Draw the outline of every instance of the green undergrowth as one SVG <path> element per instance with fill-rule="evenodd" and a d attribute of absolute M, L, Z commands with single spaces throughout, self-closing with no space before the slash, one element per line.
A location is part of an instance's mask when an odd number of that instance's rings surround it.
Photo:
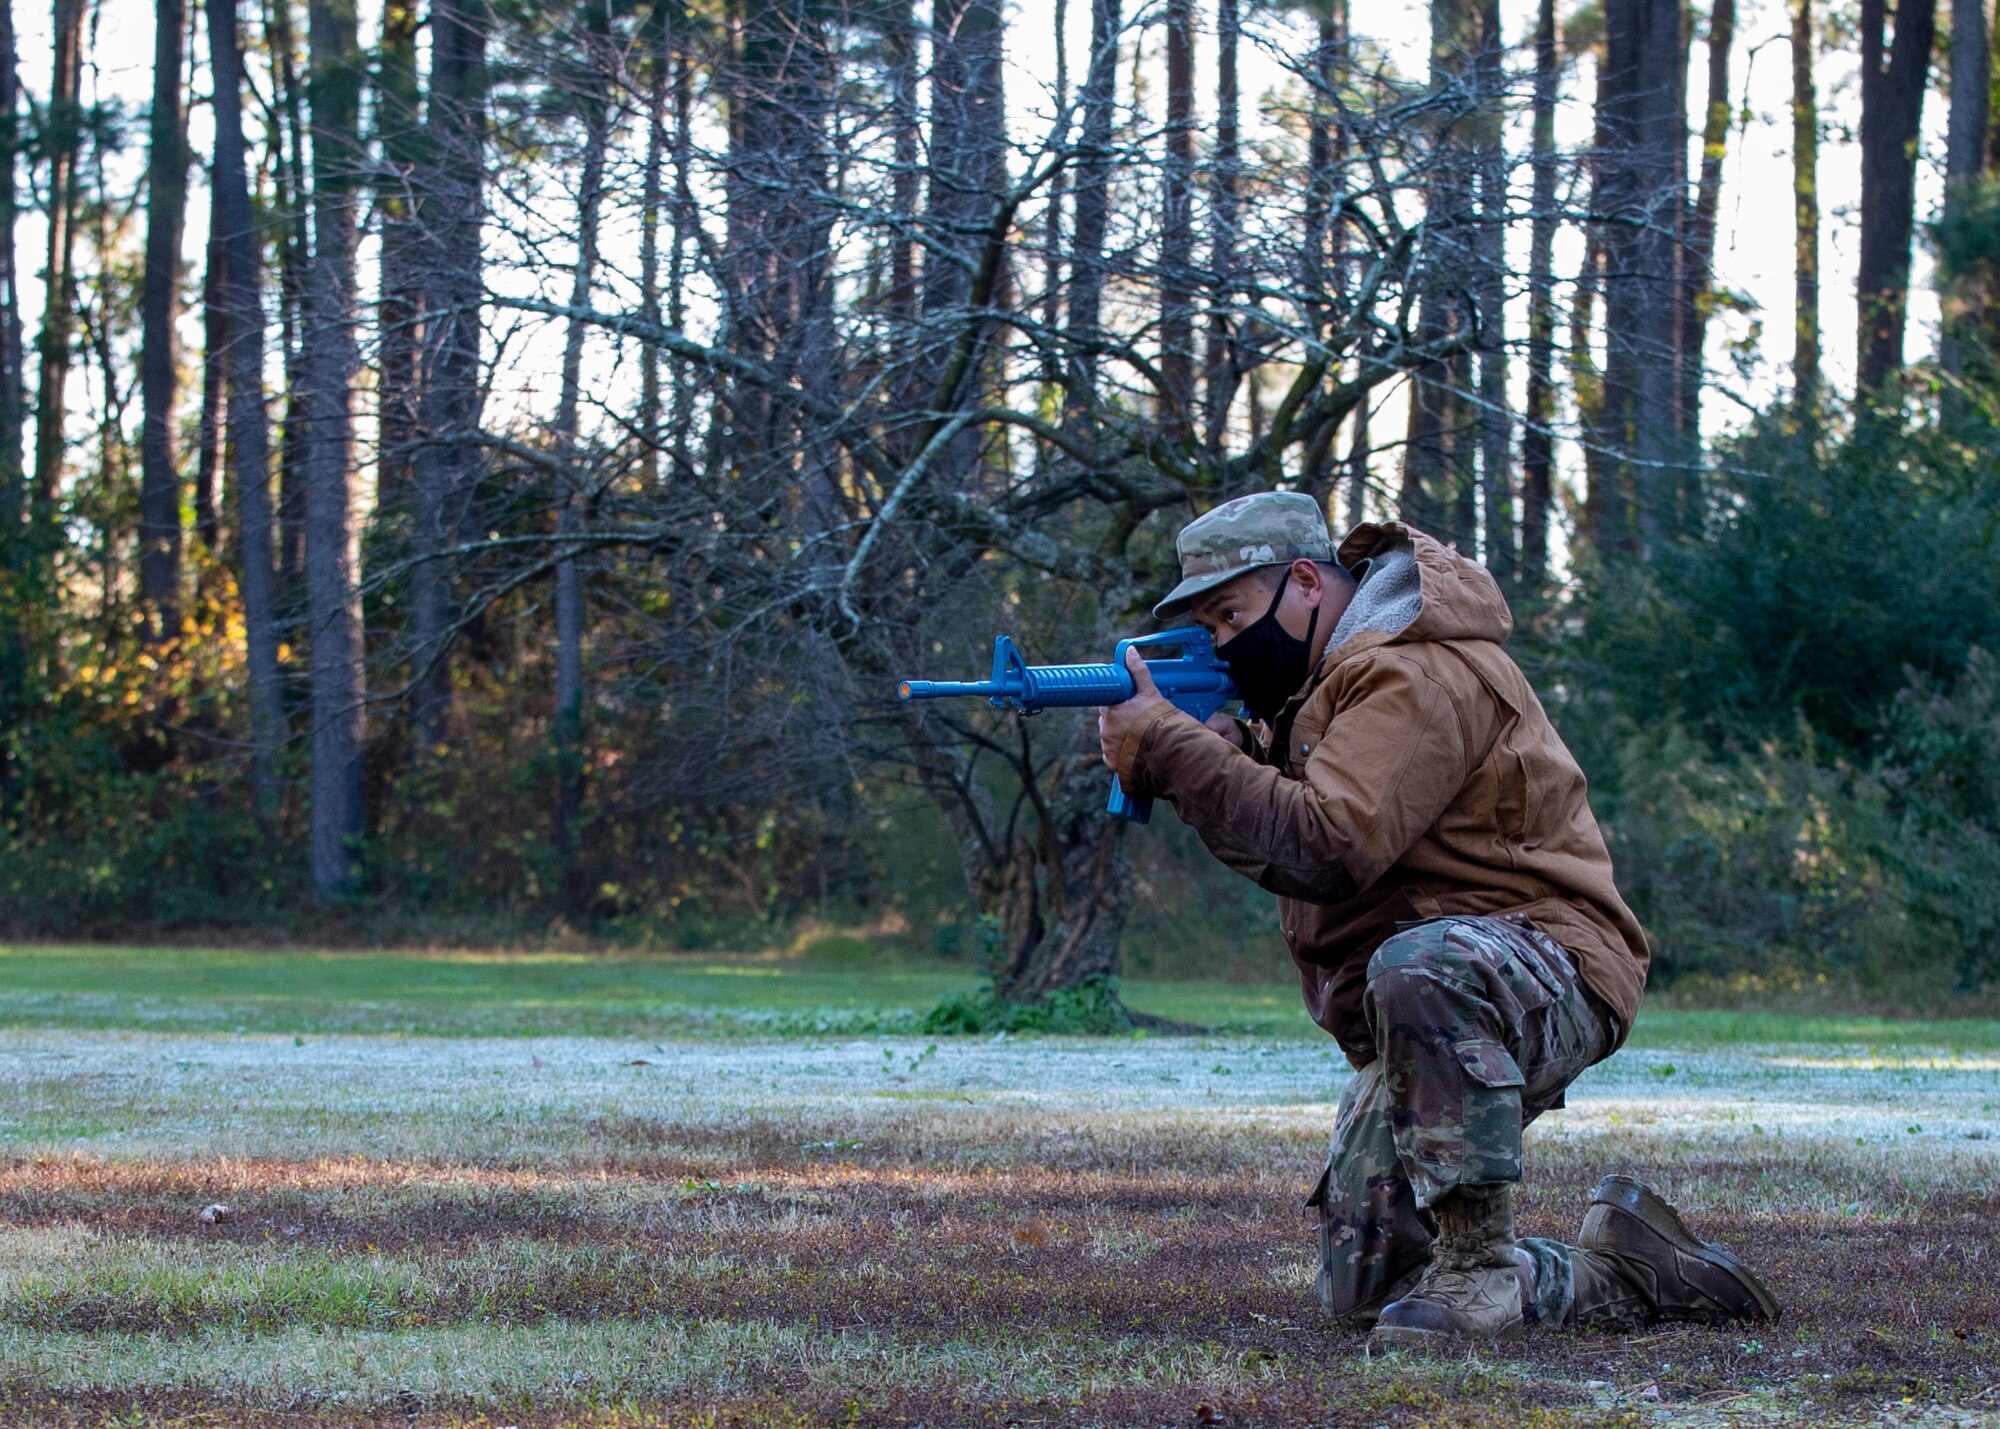
<path fill-rule="evenodd" d="M 921 963 L 835 961 L 746 955 L 701 957 L 560 952 L 321 952 L 289 950 L 0 945 L 0 1026 L 206 1033 L 346 1033 L 433 1036 L 587 1036 L 668 1038 L 825 1037 L 974 1034 L 1133 1034 L 1132 1013 L 1229 1035 L 1316 1042 L 1325 1036 L 1306 1017 L 1294 982 L 1240 983 L 1131 978 L 1065 994 L 1035 1007 L 1001 1004 L 964 969 Z M 1777 1042 L 2000 1050 L 2000 1018 L 1907 1018 L 1856 1010 L 1856 999 L 1845 994 L 1820 1008 L 1794 995 L 1778 1010 L 1648 1004 L 1629 1038 L 1633 1047 L 1716 1047 Z"/>
<path fill-rule="evenodd" d="M 1066 995 L 1034 1008 L 996 1007 L 977 979 L 961 967 L 940 964 L 760 956 L 433 951 L 369 952 L 152 947 L 0 945 L 0 1026 L 256 1033 L 376 1033 L 447 1036 L 841 1037 L 953 1032 L 1127 1033 L 1133 1024 L 1125 1010 L 1243 1036 L 1317 1036 L 1291 986 L 1143 979 Z"/>
<path fill-rule="evenodd" d="M 1642 1010 L 1626 1045 L 1637 1048 L 1717 1049 L 1765 1045 L 1813 1044 L 1839 1047 L 1944 1049 L 1965 1052 L 2000 1050 L 2000 1020 L 1985 1018 L 1900 1018 L 1867 1015 L 1778 1011 L 1661 1008 Z"/>
<path fill-rule="evenodd" d="M 935 1035 L 1023 1034 L 1122 1035 L 1136 1030 L 1131 1010 L 1122 1002 L 1119 979 L 1098 977 L 1085 980 L 1078 988 L 1055 991 L 1036 1003 L 1023 1003 L 999 998 L 990 987 L 951 994 L 938 1003 L 924 1018 L 923 1031 Z"/>

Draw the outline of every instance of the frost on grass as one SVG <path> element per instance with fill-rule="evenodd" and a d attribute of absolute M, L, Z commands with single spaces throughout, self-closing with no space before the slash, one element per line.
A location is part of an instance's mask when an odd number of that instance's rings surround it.
<path fill-rule="evenodd" d="M 1236 1040 L 931 1043 L 911 1038 L 653 1043 L 583 1038 L 524 1040 L 179 1035 L 137 1032 L 16 1031 L 0 1035 L 0 1132 L 16 1150 L 131 1158 L 336 1156 L 596 1165 L 630 1154 L 633 1140 L 696 1145 L 730 1132 L 797 1142 L 828 1154 L 865 1152 L 871 1135 L 977 1158 L 980 1148 L 1081 1138 L 1134 1145 L 1191 1126 L 1205 1135 L 1324 1136 L 1348 1069 L 1329 1047 Z M 1540 1141 L 1689 1142 L 1751 1154 L 1776 1141 L 1895 1149 L 1894 1154 L 1970 1166 L 2000 1160 L 2000 1073 L 1993 1058 L 1914 1050 L 1892 1057 L 1857 1049 L 1792 1047 L 1725 1052 L 1626 1052 L 1587 1074 L 1571 1092 L 1568 1110 L 1547 1116 L 1531 1134 Z"/>
<path fill-rule="evenodd" d="M 1230 1422 L 1312 1422 L 1334 1403 L 1380 1423 L 1518 1422 L 1549 1409 L 1617 1422 L 1630 1411 L 1694 1424 L 1697 1406 L 1735 1395 L 1776 1423 L 1863 1422 L 1886 1403 L 1963 1404 L 1994 1383 L 2000 1299 L 1992 1272 L 2000 1076 L 1992 1055 L 1825 1046 L 1628 1052 L 1590 1073 L 1532 1132 L 1521 1224 L 1529 1234 L 1570 1234 L 1598 1173 L 1635 1170 L 1765 1269 L 1792 1312 L 1781 1326 L 1616 1338 L 1544 1335 L 1451 1374 L 1363 1365 L 1358 1340 L 1323 1327 L 1311 1298 L 1312 1230 L 1300 1207 L 1348 1071 L 1328 1047 L 1248 1040 L 943 1042 L 887 1037 L 660 1043 L 632 1039 L 201 1035 L 141 1031 L 0 1033 L 0 1387 L 328 1409 L 639 1401 L 707 1405 L 762 1394 L 829 1408 L 891 1396 L 912 1423 L 1071 1416 L 1107 1423 L 1185 1421 L 1195 1401 L 1229 1406 Z M 238 1209 L 227 1223 L 198 1227 L 192 1213 L 215 1199 Z"/>

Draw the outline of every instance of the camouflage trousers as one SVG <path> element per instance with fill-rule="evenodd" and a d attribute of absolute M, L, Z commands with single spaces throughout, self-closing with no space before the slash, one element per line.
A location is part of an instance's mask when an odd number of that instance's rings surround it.
<path fill-rule="evenodd" d="M 1568 1084 L 1607 1053 L 1616 1037 L 1609 1010 L 1584 987 L 1566 950 L 1522 918 L 1453 917 L 1425 922 L 1385 940 L 1370 960 L 1363 1008 L 1379 1055 L 1353 1077 L 1339 1104 L 1327 1165 L 1309 1203 L 1319 1210 L 1322 1258 L 1315 1290 L 1326 1313 L 1343 1326 L 1366 1326 L 1384 1304 L 1407 1292 L 1427 1263 L 1436 1225 L 1427 1207 L 1453 1188 L 1520 1181 L 1523 1127 L 1542 1112 L 1561 1106 Z M 1520 1238 L 1526 1316 L 1542 1324 L 1623 1324 L 1633 1299 L 1607 1257 L 1551 1240 Z"/>

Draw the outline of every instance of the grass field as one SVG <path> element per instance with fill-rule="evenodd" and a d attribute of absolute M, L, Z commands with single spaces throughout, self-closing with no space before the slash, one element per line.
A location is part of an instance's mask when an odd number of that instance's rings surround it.
<path fill-rule="evenodd" d="M 1669 1327 L 1634 1337 L 1551 1334 L 1444 1360 L 1364 1359 L 1359 1338 L 1323 1327 L 1311 1298 L 1312 1226 L 1299 1205 L 1322 1150 L 1346 1067 L 1298 1013 L 1291 989 L 1139 983 L 1136 1006 L 1224 1030 L 1190 1039 L 934 1040 L 909 1034 L 924 1006 L 968 981 L 962 972 L 723 959 L 426 956 L 0 948 L 0 1424 L 564 1425 L 719 1424 L 2000 1424 L 2000 1026 L 1672 1011 L 1643 1019 L 1628 1050 L 1584 1078 L 1563 1110 L 1533 1127 L 1521 1218 L 1528 1233 L 1572 1232 L 1598 1173 L 1643 1174 L 1767 1273 L 1787 1318 L 1752 1332 Z"/>

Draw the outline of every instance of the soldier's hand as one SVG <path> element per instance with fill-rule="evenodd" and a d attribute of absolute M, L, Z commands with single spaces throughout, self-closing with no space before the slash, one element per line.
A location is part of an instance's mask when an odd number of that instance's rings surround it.
<path fill-rule="evenodd" d="M 1223 737 L 1239 750 L 1247 751 L 1247 733 L 1241 721 L 1222 711 L 1217 711 L 1205 720 L 1205 726 Z"/>
<path fill-rule="evenodd" d="M 1101 709 L 1098 722 L 1102 757 L 1107 765 L 1116 770 L 1118 756 L 1127 734 L 1149 716 L 1165 699 L 1160 693 L 1143 659 L 1136 650 L 1127 649 L 1125 663 L 1134 680 L 1135 694 L 1123 703 Z"/>

